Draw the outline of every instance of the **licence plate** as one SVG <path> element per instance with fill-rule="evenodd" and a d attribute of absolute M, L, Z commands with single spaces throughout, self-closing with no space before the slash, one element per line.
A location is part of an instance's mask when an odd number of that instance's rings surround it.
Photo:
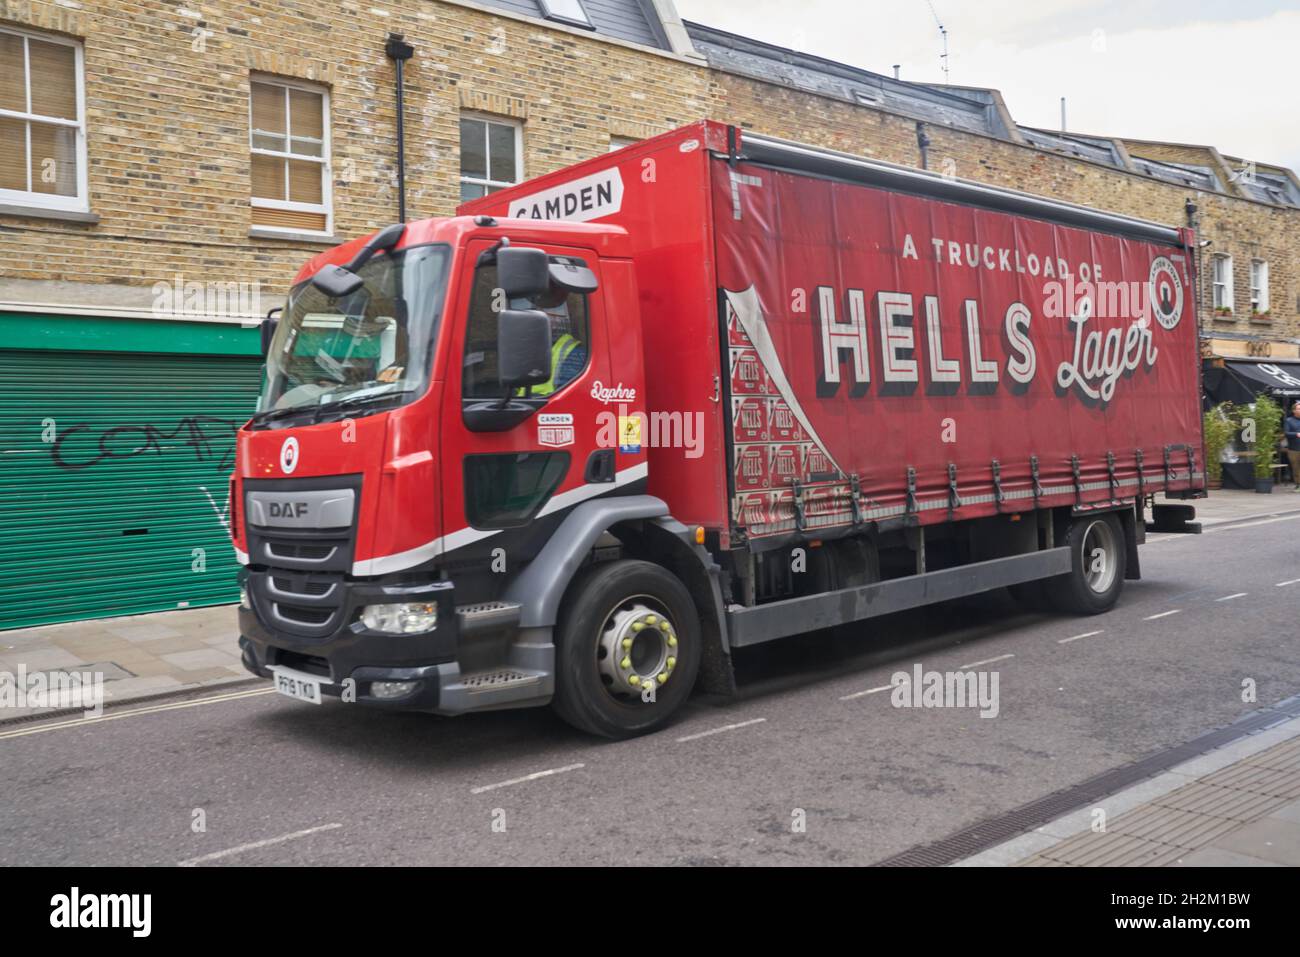
<path fill-rule="evenodd" d="M 282 694 L 295 699 L 319 705 L 322 701 L 321 690 L 321 682 L 301 674 L 282 671 L 274 671 L 274 682 L 275 690 Z"/>

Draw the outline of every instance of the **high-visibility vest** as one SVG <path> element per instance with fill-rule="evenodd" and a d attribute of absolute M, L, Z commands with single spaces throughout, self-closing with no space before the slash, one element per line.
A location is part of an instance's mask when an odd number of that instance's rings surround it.
<path fill-rule="evenodd" d="M 554 392 L 558 386 L 555 381 L 562 364 L 574 349 L 580 346 L 582 342 L 565 332 L 552 344 L 551 357 L 551 374 L 549 379 L 545 382 L 532 388 L 532 395 L 548 395 Z M 567 381 L 560 383 L 560 385 L 566 385 Z"/>

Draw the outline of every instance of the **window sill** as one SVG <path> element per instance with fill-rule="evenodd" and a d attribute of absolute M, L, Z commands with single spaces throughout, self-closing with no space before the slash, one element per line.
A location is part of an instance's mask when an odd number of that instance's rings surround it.
<path fill-rule="evenodd" d="M 77 211 L 38 206 L 33 206 L 0 202 L 0 216 L 5 216 L 46 219 L 93 225 L 100 223 L 100 217 L 96 214 L 86 211 Z"/>
<path fill-rule="evenodd" d="M 317 233 L 305 232 L 284 231 L 259 227 L 250 227 L 248 234 L 250 238 L 276 240 L 298 243 L 305 243 L 329 246 L 338 245 L 336 236 Z"/>

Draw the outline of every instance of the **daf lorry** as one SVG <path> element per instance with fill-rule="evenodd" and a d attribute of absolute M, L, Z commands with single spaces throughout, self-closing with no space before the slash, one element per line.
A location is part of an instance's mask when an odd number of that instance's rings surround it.
<path fill-rule="evenodd" d="M 239 431 L 230 495 L 234 545 L 241 565 L 240 645 L 246 667 L 292 697 L 449 714 L 550 704 L 574 726 L 617 739 L 661 728 L 695 688 L 730 692 L 735 650 L 843 625 L 869 636 L 873 617 L 1005 587 L 1032 604 L 1088 615 L 1108 611 L 1140 570 L 1138 549 L 1147 531 L 1198 532 L 1191 501 L 1205 494 L 1192 232 L 1187 230 L 766 137 L 703 121 L 462 204 L 457 216 L 393 225 L 315 256 L 300 271 L 281 315 L 263 324 L 267 377 L 258 413 Z"/>

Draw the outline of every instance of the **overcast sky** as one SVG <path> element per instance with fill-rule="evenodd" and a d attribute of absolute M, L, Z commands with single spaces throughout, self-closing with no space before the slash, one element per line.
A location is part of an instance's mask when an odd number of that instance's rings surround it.
<path fill-rule="evenodd" d="M 936 16 L 948 30 L 950 83 L 1000 89 L 1013 117 L 1023 125 L 1059 129 L 1061 96 L 1066 96 L 1068 128 L 1076 132 L 1216 145 L 1223 153 L 1300 168 L 1300 110 L 1296 67 L 1300 58 L 1300 0 L 981 0 L 933 0 L 933 14 L 928 0 L 674 0 L 683 18 L 891 76 L 893 64 L 901 64 L 902 79 L 942 83 L 941 42 Z"/>

